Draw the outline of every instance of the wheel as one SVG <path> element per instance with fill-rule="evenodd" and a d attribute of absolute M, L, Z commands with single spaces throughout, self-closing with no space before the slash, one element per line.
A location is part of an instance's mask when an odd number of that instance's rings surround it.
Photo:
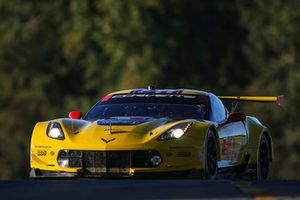
<path fill-rule="evenodd" d="M 217 157 L 217 145 L 215 136 L 211 129 L 209 130 L 207 134 L 207 136 L 205 146 L 205 160 L 204 177 L 207 179 L 212 179 L 216 178 L 218 172 Z"/>
<path fill-rule="evenodd" d="M 257 161 L 255 165 L 251 165 L 246 168 L 245 177 L 246 179 L 257 180 L 264 180 L 268 178 L 270 161 L 270 149 L 268 141 L 265 135 L 263 134 L 261 137 L 258 148 L 257 153 Z"/>
<path fill-rule="evenodd" d="M 269 144 L 265 135 L 263 134 L 261 138 L 260 143 L 258 149 L 258 153 L 256 175 L 256 179 L 259 180 L 264 180 L 268 178 L 270 161 L 270 149 Z"/>

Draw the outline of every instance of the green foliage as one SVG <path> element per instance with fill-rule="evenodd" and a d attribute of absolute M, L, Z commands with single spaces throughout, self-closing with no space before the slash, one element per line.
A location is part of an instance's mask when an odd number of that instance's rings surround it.
<path fill-rule="evenodd" d="M 295 178 L 296 171 L 291 170 L 299 168 L 300 159 L 299 146 L 297 144 L 300 139 L 299 128 L 300 119 L 298 118 L 300 105 L 300 68 L 298 67 L 300 60 L 300 39 L 298 36 L 300 29 L 299 23 L 300 17 L 299 1 L 273 1 L 269 2 L 256 0 L 258 1 L 239 1 L 239 8 L 241 15 L 241 22 L 248 33 L 247 40 L 244 45 L 245 54 L 250 64 L 254 71 L 252 80 L 247 91 L 252 94 L 285 94 L 286 100 L 284 109 L 275 109 L 272 107 L 261 106 L 249 107 L 245 108 L 252 114 L 261 117 L 263 121 L 271 127 L 275 141 L 275 154 L 278 159 L 276 159 L 273 167 L 275 177 Z M 281 163 L 288 164 L 283 167 Z"/>
<path fill-rule="evenodd" d="M 142 87 L 152 84 L 165 88 L 193 88 L 207 90 L 220 94 L 255 95 L 272 95 L 282 93 L 287 97 L 286 107 L 282 109 L 270 106 L 251 105 L 242 107 L 247 112 L 259 117 L 270 126 L 274 136 L 276 161 L 273 168 L 279 172 L 272 177 L 295 177 L 300 163 L 299 153 L 299 117 L 300 92 L 299 49 L 300 39 L 298 38 L 300 14 L 297 1 L 242 1 L 147 0 L 143 1 L 133 0 L 124 1 L 104 0 L 72 1 L 64 0 L 40 1 L 0 0 L 0 123 L 0 179 L 6 178 L 27 177 L 29 165 L 29 148 L 31 131 L 36 122 L 66 116 L 70 110 L 78 110 L 87 111 L 91 105 L 104 95 L 114 90 Z M 283 161 L 289 165 L 281 170 Z"/>
<path fill-rule="evenodd" d="M 268 93 L 270 94 L 276 92 L 286 93 L 287 99 L 287 113 L 292 114 L 291 125 L 297 125 L 299 121 L 297 117 L 298 114 L 293 109 L 299 105 L 299 94 L 300 68 L 297 66 L 299 62 L 299 56 L 300 40 L 297 34 L 300 30 L 298 23 L 300 16 L 299 10 L 296 9 L 298 4 L 298 1 L 291 1 L 291 3 L 287 3 L 283 1 L 275 1 L 271 3 L 264 3 L 261 1 L 257 1 L 258 3 L 251 5 L 243 5 L 242 10 L 243 16 L 242 20 L 249 31 L 247 42 L 245 46 L 245 51 L 249 61 L 255 70 L 255 78 L 250 89 L 254 92 Z M 262 86 L 265 90 L 259 90 Z"/>

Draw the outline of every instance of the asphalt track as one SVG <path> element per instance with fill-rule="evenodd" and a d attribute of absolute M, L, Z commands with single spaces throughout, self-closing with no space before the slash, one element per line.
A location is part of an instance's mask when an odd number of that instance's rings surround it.
<path fill-rule="evenodd" d="M 87 200 L 92 199 L 98 200 L 105 199 L 195 199 L 231 199 L 235 198 L 250 199 L 300 199 L 300 180 L 259 181 L 225 180 L 212 180 L 178 179 L 148 179 L 144 180 L 140 179 L 65 179 L 61 180 L 4 180 L 0 181 L 0 200 L 20 199 L 25 200 L 41 199 L 45 200 L 50 199 L 73 199 L 71 200 L 83 199 Z"/>

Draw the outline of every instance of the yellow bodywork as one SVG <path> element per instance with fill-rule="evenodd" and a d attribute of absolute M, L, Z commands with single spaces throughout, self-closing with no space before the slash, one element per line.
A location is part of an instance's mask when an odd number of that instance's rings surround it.
<path fill-rule="evenodd" d="M 162 162 L 158 167 L 146 168 L 130 168 L 130 174 L 143 173 L 147 173 L 189 171 L 194 169 L 199 170 L 204 169 L 205 151 L 205 141 L 208 130 L 213 129 L 217 142 L 218 159 L 220 160 L 222 155 L 223 145 L 221 140 L 219 140 L 218 133 L 221 127 L 216 123 L 209 121 L 198 121 L 193 119 L 189 119 L 167 123 L 162 119 L 133 126 L 99 126 L 96 121 L 92 122 L 83 120 L 64 118 L 52 120 L 52 122 L 57 122 L 61 125 L 65 138 L 64 140 L 53 139 L 47 136 L 47 128 L 50 121 L 42 122 L 36 124 L 33 131 L 31 141 L 31 160 L 30 164 L 32 169 L 44 170 L 58 172 L 80 172 L 82 168 L 62 167 L 58 164 L 57 158 L 60 150 L 80 150 L 103 151 L 155 150 L 159 152 L 162 158 Z M 269 135 L 267 128 L 262 125 L 254 118 L 248 117 L 245 121 L 248 133 L 247 138 L 247 143 L 242 147 L 238 164 L 244 164 L 245 155 L 250 155 L 250 163 L 255 165 L 257 158 L 257 148 L 261 134 L 265 133 Z M 177 139 L 162 141 L 156 139 L 175 125 L 191 121 L 192 125 L 181 138 Z M 208 95 L 208 93 L 195 90 L 182 90 L 181 94 L 202 95 Z M 128 94 L 133 90 L 126 90 L 112 94 Z M 222 99 L 231 99 L 235 97 L 219 97 Z M 261 100 L 268 100 L 275 101 L 275 99 L 264 99 Z M 104 142 L 103 139 L 111 142 Z"/>
<path fill-rule="evenodd" d="M 46 130 L 49 122 L 43 122 L 36 124 L 33 132 L 31 144 L 31 168 L 46 170 L 73 172 L 77 172 L 80 168 L 63 168 L 58 165 L 57 161 L 57 157 L 59 150 L 92 150 L 105 151 L 150 150 L 156 150 L 161 154 L 163 162 L 159 167 L 153 168 L 145 168 L 131 169 L 131 172 L 157 172 L 180 171 L 203 168 L 203 160 L 204 144 L 206 133 L 210 124 L 198 122 L 194 120 L 185 120 L 173 123 L 166 124 L 155 129 L 155 126 L 159 125 L 159 121 L 154 124 L 150 122 L 136 126 L 113 126 L 113 129 L 122 133 L 110 133 L 107 126 L 98 126 L 96 122 L 83 122 L 82 120 L 62 119 L 54 120 L 61 124 L 65 136 L 65 140 L 58 140 L 47 137 Z M 177 140 L 159 141 L 157 139 L 160 135 L 175 125 L 188 121 L 192 121 L 193 125 L 183 137 Z M 102 142 L 101 138 L 108 140 L 116 139 L 109 143 Z M 73 132 L 79 132 L 75 136 Z M 82 123 L 81 127 L 76 124 Z M 185 158 L 184 154 L 188 155 Z"/>

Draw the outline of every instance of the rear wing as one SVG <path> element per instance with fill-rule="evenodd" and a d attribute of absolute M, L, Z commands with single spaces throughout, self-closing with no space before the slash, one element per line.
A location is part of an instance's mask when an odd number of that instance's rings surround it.
<path fill-rule="evenodd" d="M 219 96 L 219 97 L 221 100 L 236 101 L 256 102 L 265 103 L 275 103 L 279 106 L 283 106 L 284 102 L 284 95 L 279 95 L 281 96 Z"/>

